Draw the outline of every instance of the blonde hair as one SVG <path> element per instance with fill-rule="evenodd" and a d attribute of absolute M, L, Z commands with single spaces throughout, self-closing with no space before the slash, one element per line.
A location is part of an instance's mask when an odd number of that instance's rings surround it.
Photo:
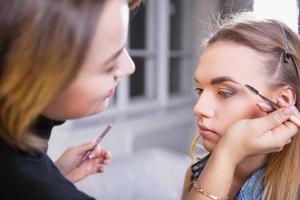
<path fill-rule="evenodd" d="M 55 98 L 58 94 L 68 86 L 78 73 L 85 56 L 95 29 L 98 17 L 105 0 L 86 0 L 80 1 L 70 0 L 66 1 L 42 0 L 28 0 L 24 1 L 12 0 L 7 1 L 1 1 L 0 12 L 0 105 L 0 137 L 12 146 L 26 150 L 35 149 L 39 149 L 42 143 L 39 139 L 31 134 L 29 128 L 50 101 Z M 135 8 L 140 2 L 140 0 L 129 0 L 128 3 L 131 8 Z"/>
<path fill-rule="evenodd" d="M 275 20 L 241 20 L 239 18 L 224 21 L 216 32 L 212 34 L 206 42 L 207 46 L 219 41 L 225 41 L 234 43 L 249 47 L 264 57 L 262 61 L 266 69 L 264 70 L 270 78 L 269 87 L 274 88 L 286 85 L 291 86 L 295 90 L 297 99 L 296 104 L 297 108 L 300 109 L 300 83 L 299 79 L 300 57 L 300 41 L 298 35 L 283 23 Z M 299 200 L 300 158 L 300 136 L 298 133 L 292 140 L 290 144 L 286 145 L 281 152 L 269 154 L 267 160 L 266 167 L 262 177 L 264 190 L 262 200 Z M 284 63 L 282 56 L 285 51 L 291 53 L 294 62 Z M 200 138 L 195 138 L 191 146 L 191 152 L 194 152 L 194 145 L 199 142 Z M 284 41 L 286 36 L 287 50 Z"/>

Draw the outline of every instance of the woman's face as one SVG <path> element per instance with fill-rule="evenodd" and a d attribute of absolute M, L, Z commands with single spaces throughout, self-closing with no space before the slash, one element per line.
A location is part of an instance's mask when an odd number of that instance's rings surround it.
<path fill-rule="evenodd" d="M 274 99 L 273 93 L 269 91 L 266 85 L 267 77 L 263 73 L 260 61 L 261 57 L 251 49 L 247 47 L 232 43 L 218 41 L 205 49 L 200 59 L 195 72 L 195 78 L 196 90 L 199 96 L 193 111 L 198 120 L 199 132 L 203 139 L 204 148 L 209 151 L 212 151 L 220 139 L 226 132 L 230 125 L 240 119 L 249 119 L 259 117 L 266 114 L 259 110 L 256 103 L 263 101 L 259 97 L 250 92 L 245 88 L 244 84 L 249 84 L 266 96 Z"/>
<path fill-rule="evenodd" d="M 52 101 L 46 108 L 42 114 L 49 118 L 56 120 L 63 120 L 81 117 L 98 113 L 102 111 L 107 107 L 109 100 L 114 94 L 116 88 L 120 81 L 121 77 L 132 74 L 135 70 L 135 67 L 125 47 L 128 29 L 128 25 L 129 11 L 127 1 L 123 0 L 110 0 L 105 3 L 99 18 L 95 34 L 85 61 L 77 78 L 71 83 L 69 87 L 62 92 L 60 96 Z"/>

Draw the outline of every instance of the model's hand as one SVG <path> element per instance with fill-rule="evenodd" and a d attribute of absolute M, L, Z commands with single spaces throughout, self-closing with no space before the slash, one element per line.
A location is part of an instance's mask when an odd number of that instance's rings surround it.
<path fill-rule="evenodd" d="M 100 173 L 104 172 L 106 166 L 109 162 L 111 158 L 110 152 L 104 149 L 101 149 L 98 145 L 92 153 L 87 160 L 83 162 L 79 167 L 78 165 L 82 157 L 85 153 L 93 148 L 95 144 L 95 139 L 91 142 L 87 143 L 67 149 L 55 163 L 55 164 L 64 176 L 73 183 L 79 181 L 92 174 L 96 173 Z"/>
<path fill-rule="evenodd" d="M 226 133 L 220 141 L 217 147 L 217 149 L 223 153 L 227 153 L 233 160 L 236 164 L 238 163 L 246 157 L 254 155 L 281 151 L 283 147 L 287 144 L 291 142 L 291 138 L 298 132 L 298 127 L 287 119 L 293 114 L 299 116 L 297 109 L 293 106 L 287 106 L 274 111 L 263 117 L 255 119 L 247 120 L 242 120 L 235 123 L 228 129 Z"/>

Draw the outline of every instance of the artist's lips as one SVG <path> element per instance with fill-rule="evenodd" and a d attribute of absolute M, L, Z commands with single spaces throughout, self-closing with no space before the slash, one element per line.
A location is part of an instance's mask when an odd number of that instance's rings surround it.
<path fill-rule="evenodd" d="M 114 95 L 115 89 L 114 88 L 112 89 L 108 92 L 106 96 L 108 97 L 112 97 Z"/>

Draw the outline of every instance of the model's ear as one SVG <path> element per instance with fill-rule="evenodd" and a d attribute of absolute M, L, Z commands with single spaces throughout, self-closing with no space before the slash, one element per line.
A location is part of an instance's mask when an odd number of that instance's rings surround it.
<path fill-rule="evenodd" d="M 281 97 L 281 99 L 289 105 L 294 105 L 296 104 L 297 96 L 295 90 L 290 86 L 283 86 L 279 88 L 275 91 L 276 98 L 277 97 Z"/>

